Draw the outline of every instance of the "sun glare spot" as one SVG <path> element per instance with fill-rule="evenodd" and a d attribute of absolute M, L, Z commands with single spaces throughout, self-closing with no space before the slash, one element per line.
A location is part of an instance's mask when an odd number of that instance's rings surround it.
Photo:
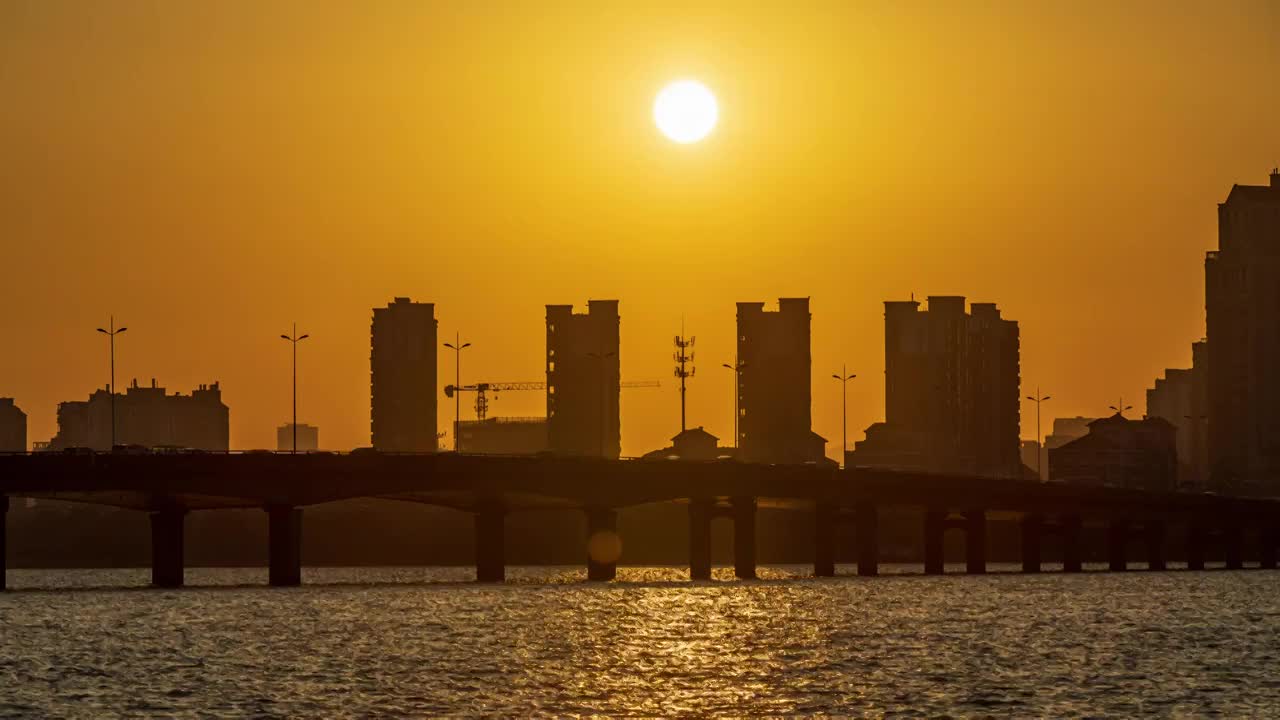
<path fill-rule="evenodd" d="M 654 102 L 653 113 L 655 123 L 664 136 L 678 143 L 689 144 L 702 140 L 714 129 L 718 120 L 718 105 L 715 97 L 705 85 L 693 80 L 680 80 L 669 84 L 659 92 Z"/>

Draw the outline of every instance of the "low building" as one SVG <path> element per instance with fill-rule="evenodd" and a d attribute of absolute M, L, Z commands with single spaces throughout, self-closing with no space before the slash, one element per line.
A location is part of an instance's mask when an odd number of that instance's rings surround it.
<path fill-rule="evenodd" d="M 1171 491 L 1176 489 L 1177 475 L 1176 428 L 1163 418 L 1128 419 L 1118 413 L 1089 423 L 1086 435 L 1049 450 L 1050 480 L 1057 482 L 1090 485 L 1099 485 L 1156 491 Z"/>
<path fill-rule="evenodd" d="M 21 409 L 17 407 L 13 398 L 0 398 L 0 452 L 25 452 L 27 448 L 27 416 Z"/>
<path fill-rule="evenodd" d="M 724 457 L 736 457 L 736 450 L 732 448 L 723 448 L 719 446 L 719 438 L 706 431 L 703 427 L 699 427 L 686 430 L 673 437 L 671 446 L 646 453 L 643 459 L 713 460 Z"/>
<path fill-rule="evenodd" d="M 1020 456 L 1023 467 L 1023 476 L 1027 479 L 1041 481 L 1045 479 L 1044 472 L 1048 465 L 1047 458 L 1043 446 L 1035 440 L 1022 440 L 1020 446 Z"/>
<path fill-rule="evenodd" d="M 157 386 L 153 378 L 150 387 L 139 386 L 135 379 L 124 394 L 116 393 L 114 400 L 114 435 L 116 444 L 149 447 L 173 447 L 226 452 L 229 448 L 229 408 L 222 402 L 219 384 L 201 385 L 189 395 L 167 394 L 165 388 Z M 97 390 L 85 401 L 60 402 L 57 413 L 58 432 L 50 442 L 50 449 L 85 448 L 102 451 L 110 450 L 112 445 L 112 395 L 106 388 Z"/>
<path fill-rule="evenodd" d="M 297 423 L 296 450 L 300 452 L 319 450 L 319 427 L 307 424 Z M 286 452 L 294 450 L 294 436 L 292 423 L 287 423 L 277 428 L 277 451 Z"/>
<path fill-rule="evenodd" d="M 540 417 L 495 417 L 482 420 L 455 422 L 455 433 L 461 440 L 464 453 L 511 455 L 527 455 L 540 453 L 549 450 L 547 419 Z"/>
<path fill-rule="evenodd" d="M 1044 444 L 1046 451 L 1066 444 L 1078 438 L 1083 437 L 1088 433 L 1089 424 L 1097 420 L 1099 418 L 1077 416 L 1068 418 L 1056 418 L 1053 423 L 1051 434 L 1045 437 Z"/>

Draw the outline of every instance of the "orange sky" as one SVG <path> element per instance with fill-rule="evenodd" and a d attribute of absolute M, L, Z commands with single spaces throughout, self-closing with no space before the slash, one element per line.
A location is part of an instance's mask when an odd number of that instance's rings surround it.
<path fill-rule="evenodd" d="M 269 447 L 289 411 L 288 323 L 313 336 L 300 349 L 300 420 L 320 424 L 324 447 L 368 445 L 368 334 L 371 308 L 399 294 L 437 303 L 441 334 L 470 340 L 463 381 L 542 380 L 543 305 L 620 298 L 625 379 L 663 379 L 662 389 L 625 391 L 622 450 L 631 456 L 662 445 L 678 428 L 678 395 L 670 377 L 670 342 L 682 319 L 698 340 L 698 372 L 689 394 L 691 421 L 730 438 L 732 344 L 735 301 L 812 297 L 815 429 L 839 447 L 841 398 L 829 373 L 849 364 L 851 441 L 883 414 L 883 300 L 945 293 L 994 302 L 1021 325 L 1023 382 L 1053 395 L 1045 416 L 1100 413 L 1119 396 L 1143 409 L 1142 392 L 1164 367 L 1190 364 L 1189 343 L 1203 335 L 1203 253 L 1216 245 L 1216 207 L 1233 183 L 1262 184 L 1280 157 L 1280 6 L 1268 2 L 824 3 L 574 3 L 9 0 L 0 5 L 0 332 L 0 396 L 13 395 L 30 416 L 30 439 L 50 438 L 58 400 L 79 399 L 107 380 L 106 339 L 92 331 L 111 313 L 130 328 L 118 347 L 118 383 L 154 377 L 173 390 L 219 379 L 232 412 L 232 447 Z M 720 97 L 721 124 L 708 141 L 680 147 L 658 136 L 649 117 L 652 97 L 667 80 L 698 77 Z M 542 414 L 540 393 L 508 393 L 493 404 L 497 415 Z M 1033 407 L 1024 406 L 1023 436 L 1034 435 Z M 441 384 L 453 376 L 452 356 L 441 354 Z M 441 401 L 442 429 L 453 406 Z"/>

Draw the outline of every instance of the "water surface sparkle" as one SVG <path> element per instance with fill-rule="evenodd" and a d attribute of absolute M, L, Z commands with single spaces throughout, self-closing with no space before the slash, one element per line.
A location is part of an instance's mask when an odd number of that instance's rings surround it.
<path fill-rule="evenodd" d="M 326 716 L 477 714 L 855 714 L 1064 716 L 1152 714 L 1274 716 L 1280 713 L 1280 680 L 1272 670 L 1280 653 L 1280 574 L 1272 572 L 1200 572 L 972 577 L 803 578 L 806 567 L 762 567 L 763 581 L 688 584 L 681 568 L 619 568 L 620 583 L 588 586 L 577 568 L 511 568 L 512 584 L 500 586 L 449 583 L 472 576 L 468 568 L 305 569 L 302 589 L 249 587 L 266 579 L 262 569 L 191 569 L 186 590 L 83 589 L 146 584 L 147 571 L 10 571 L 10 586 L 29 589 L 0 595 L 0 716 L 201 715 Z"/>

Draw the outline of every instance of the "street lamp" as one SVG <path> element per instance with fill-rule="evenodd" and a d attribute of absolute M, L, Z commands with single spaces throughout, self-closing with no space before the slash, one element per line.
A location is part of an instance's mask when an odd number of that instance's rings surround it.
<path fill-rule="evenodd" d="M 1041 421 L 1041 403 L 1050 400 L 1052 396 L 1046 395 L 1041 396 L 1038 385 L 1034 396 L 1027 396 L 1026 399 L 1036 403 L 1036 426 L 1037 432 L 1036 441 L 1037 463 L 1037 477 L 1040 482 L 1044 482 L 1044 478 L 1042 468 L 1042 456 L 1045 450 L 1042 446 Z"/>
<path fill-rule="evenodd" d="M 109 325 L 109 329 L 97 328 L 98 332 L 105 334 L 109 336 L 110 355 L 110 383 L 108 388 L 109 392 L 111 419 L 111 448 L 114 449 L 116 442 L 116 420 L 115 403 L 114 380 L 114 344 L 115 336 L 126 331 L 128 327 L 114 328 L 114 317 L 110 315 Z"/>
<path fill-rule="evenodd" d="M 607 457 L 605 446 L 605 434 L 604 427 L 607 415 L 606 405 L 607 399 L 607 392 L 605 386 L 605 376 L 604 361 L 609 358 L 613 357 L 617 354 L 613 352 L 598 353 L 596 352 L 588 352 L 587 356 L 597 360 L 599 371 L 599 387 L 601 395 L 600 409 L 599 440 L 601 455 L 602 458 Z"/>
<path fill-rule="evenodd" d="M 297 450 L 297 343 L 310 337 L 306 334 L 298 336 L 295 321 L 293 328 L 292 336 L 283 334 L 279 337 L 291 342 L 292 348 L 292 449 L 292 454 L 296 454 Z"/>
<path fill-rule="evenodd" d="M 1132 409 L 1132 405 L 1125 405 L 1122 396 L 1117 405 L 1112 405 L 1108 407 L 1122 417 L 1124 412 Z"/>
<path fill-rule="evenodd" d="M 831 376 L 841 382 L 842 386 L 842 436 L 841 467 L 845 467 L 846 463 L 845 461 L 847 450 L 847 382 L 852 379 L 856 378 L 856 374 L 851 374 L 847 373 L 847 366 L 842 363 L 842 372 L 839 374 L 834 374 Z"/>
<path fill-rule="evenodd" d="M 740 410 L 739 409 L 739 388 L 742 368 L 746 365 L 743 361 L 738 361 L 733 365 L 723 362 L 722 367 L 729 369 L 735 373 L 734 388 L 733 432 L 734 436 L 734 448 L 738 449 L 738 426 Z"/>
<path fill-rule="evenodd" d="M 460 335 L 455 333 L 455 343 L 444 343 L 444 346 L 455 351 L 455 388 L 461 388 L 460 377 L 460 369 L 461 351 L 466 348 L 471 346 L 471 343 L 461 343 L 460 339 Z M 460 406 L 461 392 L 455 392 L 455 452 L 461 452 L 460 425 Z"/>

